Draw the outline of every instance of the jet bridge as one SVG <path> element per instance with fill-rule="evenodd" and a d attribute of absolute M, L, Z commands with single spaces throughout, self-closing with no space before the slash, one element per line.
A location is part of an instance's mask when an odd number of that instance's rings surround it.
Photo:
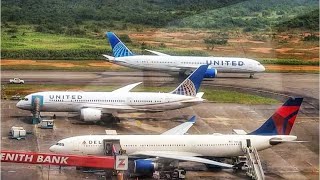
<path fill-rule="evenodd" d="M 241 157 L 239 157 L 239 159 L 243 159 L 243 161 L 246 171 L 247 171 L 246 174 L 253 179 L 260 180 L 264 180 L 265 178 L 264 172 L 262 168 L 261 162 L 257 151 L 256 148 L 251 145 L 251 143 L 250 139 L 246 139 L 246 141 L 242 141 L 241 143 L 243 151 L 245 154 L 245 156 Z"/>

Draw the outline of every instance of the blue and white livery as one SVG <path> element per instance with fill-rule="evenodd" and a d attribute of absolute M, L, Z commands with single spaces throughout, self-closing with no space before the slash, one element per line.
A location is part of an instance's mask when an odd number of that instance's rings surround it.
<path fill-rule="evenodd" d="M 113 32 L 107 32 L 106 36 L 112 48 L 113 56 L 107 55 L 102 55 L 107 58 L 107 60 L 111 62 L 119 65 L 137 69 L 154 71 L 158 71 L 171 72 L 182 74 L 189 74 L 199 67 L 201 65 L 209 65 L 209 66 L 204 76 L 206 78 L 213 78 L 217 76 L 217 72 L 230 73 L 249 73 L 251 78 L 255 72 L 256 73 L 265 71 L 265 67 L 258 62 L 258 61 L 246 58 L 228 57 L 209 57 L 187 56 L 174 56 L 154 51 L 146 50 L 156 55 L 136 55 L 128 48 L 126 46 Z"/>
<path fill-rule="evenodd" d="M 118 113 L 143 112 L 156 112 L 177 109 L 192 106 L 203 102 L 202 97 L 203 93 L 199 91 L 204 74 L 209 66 L 207 65 L 202 65 L 196 70 L 173 91 L 169 93 L 141 92 L 131 92 L 129 91 L 141 83 L 141 82 L 128 85 L 119 89 L 109 92 L 86 92 L 64 91 L 51 91 L 34 93 L 26 96 L 24 99 L 19 101 L 16 106 L 21 109 L 33 111 L 35 107 L 34 102 L 35 98 L 38 98 L 40 103 L 40 112 L 80 112 L 80 118 L 84 121 L 99 121 L 104 113 L 116 117 Z"/>

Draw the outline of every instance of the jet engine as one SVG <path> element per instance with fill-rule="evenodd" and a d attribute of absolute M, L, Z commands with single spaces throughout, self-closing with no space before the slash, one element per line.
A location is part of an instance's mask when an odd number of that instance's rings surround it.
<path fill-rule="evenodd" d="M 215 78 L 217 74 L 217 70 L 213 68 L 211 68 L 209 67 L 206 71 L 204 77 L 205 78 Z"/>
<path fill-rule="evenodd" d="M 151 175 L 149 174 L 153 175 L 151 174 L 158 169 L 158 163 L 151 161 L 153 160 L 145 159 L 138 159 L 140 160 L 135 160 L 134 163 L 134 173 L 142 175 Z"/>
<path fill-rule="evenodd" d="M 80 119 L 87 122 L 92 121 L 97 121 L 101 120 L 102 113 L 101 110 L 92 108 L 83 108 L 85 109 L 81 109 L 80 114 Z"/>

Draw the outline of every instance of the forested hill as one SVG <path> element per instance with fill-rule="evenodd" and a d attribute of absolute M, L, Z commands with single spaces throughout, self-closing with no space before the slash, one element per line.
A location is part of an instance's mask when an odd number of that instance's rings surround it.
<path fill-rule="evenodd" d="M 218 29 L 223 28 L 247 28 L 246 31 L 251 31 L 280 26 L 283 22 L 285 27 L 304 28 L 305 21 L 307 21 L 311 11 L 313 20 L 309 22 L 308 29 L 317 30 L 319 17 L 318 10 L 318 0 L 251 0 L 247 1 L 241 0 L 128 0 L 34 0 L 2 0 L 2 9 L 1 14 L 3 23 L 14 22 L 20 24 L 32 24 L 38 26 L 38 31 L 45 32 L 50 30 L 51 33 L 62 33 L 66 30 L 62 27 L 71 28 L 78 28 L 89 24 L 92 29 L 98 29 L 102 26 L 107 27 L 121 27 L 126 28 L 127 25 L 144 25 L 156 27 L 171 27 L 212 28 Z"/>
<path fill-rule="evenodd" d="M 225 7 L 237 3 L 245 1 L 243 0 L 2 0 L 2 20 L 6 22 L 11 21 L 22 23 L 40 24 L 49 23 L 57 23 L 68 26 L 82 23 L 85 21 L 98 21 L 112 23 L 121 22 L 157 26 L 164 26 L 176 19 L 180 19 L 208 10 Z"/>

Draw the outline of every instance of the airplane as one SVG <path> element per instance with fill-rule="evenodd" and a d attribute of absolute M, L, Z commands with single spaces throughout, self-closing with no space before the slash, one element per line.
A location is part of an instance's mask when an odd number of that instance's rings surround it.
<path fill-rule="evenodd" d="M 102 115 L 110 116 L 115 120 L 120 121 L 116 114 L 120 113 L 143 112 L 157 112 L 178 109 L 195 105 L 203 102 L 203 92 L 198 92 L 208 65 L 201 65 L 175 89 L 169 93 L 147 92 L 131 92 L 129 91 L 141 83 L 141 82 L 128 85 L 110 92 L 88 92 L 66 91 L 50 91 L 33 93 L 28 95 L 16 104 L 17 107 L 24 110 L 29 110 L 33 112 L 36 106 L 35 99 L 39 98 L 39 112 L 80 112 L 80 119 L 86 122 L 90 121 L 92 122 L 96 122 L 102 119 Z"/>
<path fill-rule="evenodd" d="M 210 66 L 209 67 L 206 72 L 204 76 L 206 78 L 215 78 L 218 72 L 227 73 L 249 73 L 251 78 L 253 78 L 254 73 L 265 72 L 265 67 L 257 61 L 252 59 L 245 58 L 229 57 L 211 57 L 189 56 L 173 56 L 159 52 L 150 50 L 146 50 L 156 55 L 137 55 L 132 52 L 113 32 L 106 32 L 106 38 L 108 39 L 112 49 L 113 56 L 103 55 L 109 62 L 119 65 L 132 68 L 143 70 L 156 71 L 160 71 L 174 73 L 178 73 L 182 76 L 190 74 L 194 70 L 200 65 L 206 64 Z"/>
<path fill-rule="evenodd" d="M 56 153 L 72 154 L 101 155 L 105 154 L 103 140 L 119 140 L 121 146 L 131 158 L 135 159 L 135 172 L 140 173 L 146 172 L 151 173 L 158 167 L 157 163 L 165 160 L 172 161 L 186 161 L 202 163 L 211 166 L 215 166 L 223 168 L 234 168 L 238 165 L 229 164 L 213 160 L 216 158 L 230 158 L 244 155 L 243 147 L 249 146 L 246 141 L 249 139 L 251 143 L 258 151 L 266 149 L 278 144 L 286 142 L 301 142 L 295 141 L 297 137 L 293 135 L 289 135 L 293 126 L 303 99 L 304 98 L 290 98 L 260 127 L 250 133 L 241 133 L 226 135 L 216 133 L 207 135 L 195 135 L 185 134 L 195 121 L 195 117 L 192 117 L 189 121 L 178 126 L 160 135 L 87 135 L 71 137 L 61 140 L 57 143 L 49 148 L 49 150 Z"/>

